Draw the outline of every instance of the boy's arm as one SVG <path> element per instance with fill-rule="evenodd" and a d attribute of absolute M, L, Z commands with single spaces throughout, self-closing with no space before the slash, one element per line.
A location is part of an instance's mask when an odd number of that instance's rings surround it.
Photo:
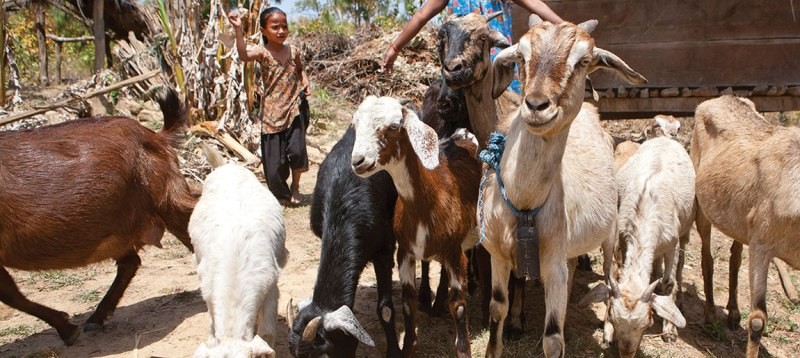
<path fill-rule="evenodd" d="M 381 66 L 384 71 L 391 72 L 395 60 L 401 49 L 407 45 L 413 37 L 417 35 L 424 25 L 437 14 L 441 12 L 447 5 L 448 0 L 428 0 L 422 6 L 412 17 L 384 55 Z"/>
<path fill-rule="evenodd" d="M 537 15 L 544 20 L 556 24 L 558 24 L 565 21 L 560 17 L 545 3 L 541 0 L 514 0 L 515 3 L 532 13 Z"/>
<path fill-rule="evenodd" d="M 235 29 L 235 33 L 237 52 L 241 61 L 246 62 L 255 60 L 263 56 L 263 48 L 258 48 L 248 49 L 244 39 L 241 20 L 238 11 L 231 11 L 228 16 L 230 22 Z"/>

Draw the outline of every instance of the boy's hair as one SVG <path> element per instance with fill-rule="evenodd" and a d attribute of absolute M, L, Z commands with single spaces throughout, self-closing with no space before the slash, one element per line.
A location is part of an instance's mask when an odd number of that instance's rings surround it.
<path fill-rule="evenodd" d="M 282 14 L 286 17 L 286 13 L 277 7 L 269 7 L 261 12 L 259 16 L 259 24 L 262 29 L 266 27 L 268 18 L 274 14 L 279 13 L 277 14 Z M 262 34 L 262 41 L 265 46 L 268 42 L 267 37 Z"/>

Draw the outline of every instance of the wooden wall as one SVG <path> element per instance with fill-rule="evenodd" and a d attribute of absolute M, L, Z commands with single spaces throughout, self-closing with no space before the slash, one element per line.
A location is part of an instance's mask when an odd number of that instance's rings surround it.
<path fill-rule="evenodd" d="M 577 23 L 590 19 L 599 19 L 599 24 L 593 35 L 598 46 L 611 51 L 623 58 L 630 66 L 648 78 L 649 83 L 643 87 L 655 88 L 684 87 L 694 88 L 708 86 L 723 88 L 743 89 L 763 85 L 800 86 L 800 1 L 794 3 L 790 0 L 554 0 L 545 2 L 565 20 Z M 513 16 L 515 41 L 526 30 L 528 13 L 515 5 Z M 592 74 L 595 88 L 616 88 L 624 83 L 614 77 L 603 73 Z M 788 103 L 771 101 L 784 106 L 800 108 L 800 99 L 796 98 Z"/>

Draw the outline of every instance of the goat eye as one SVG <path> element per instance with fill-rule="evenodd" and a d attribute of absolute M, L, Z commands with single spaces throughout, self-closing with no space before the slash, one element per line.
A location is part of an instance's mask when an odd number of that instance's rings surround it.
<path fill-rule="evenodd" d="M 582 66 L 588 66 L 591 62 L 591 58 L 585 57 L 587 58 L 583 58 L 580 63 L 581 63 Z"/>
<path fill-rule="evenodd" d="M 394 131 L 398 130 L 400 127 L 401 126 L 397 123 L 392 123 L 394 124 L 391 124 L 389 128 Z"/>
<path fill-rule="evenodd" d="M 489 37 L 485 34 L 481 34 L 483 35 L 480 35 L 479 39 L 482 41 L 486 41 L 488 38 Z"/>

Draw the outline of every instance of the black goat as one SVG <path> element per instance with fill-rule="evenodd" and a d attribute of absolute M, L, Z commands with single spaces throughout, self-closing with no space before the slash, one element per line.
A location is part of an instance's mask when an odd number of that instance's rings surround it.
<path fill-rule="evenodd" d="M 355 133 L 351 126 L 321 164 L 311 204 L 311 226 L 314 233 L 321 238 L 321 253 L 319 269 L 312 300 L 309 304 L 301 308 L 296 318 L 292 320 L 289 336 L 290 351 L 295 357 L 335 356 L 354 357 L 358 342 L 369 344 L 373 342 L 349 310 L 353 306 L 359 277 L 368 261 L 372 262 L 376 273 L 378 288 L 377 313 L 385 331 L 387 343 L 387 356 L 399 356 L 401 352 L 398 345 L 395 329 L 395 314 L 392 302 L 392 271 L 394 264 L 395 239 L 392 229 L 392 222 L 397 195 L 391 178 L 384 172 L 365 179 L 355 175 L 350 166 Z M 346 310 L 344 314 L 334 314 Z"/>

